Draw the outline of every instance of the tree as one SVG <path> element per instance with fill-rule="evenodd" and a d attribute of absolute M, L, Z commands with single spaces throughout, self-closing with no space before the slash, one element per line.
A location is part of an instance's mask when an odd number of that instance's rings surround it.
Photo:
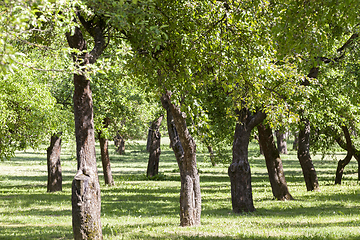
<path fill-rule="evenodd" d="M 178 164 L 180 171 L 181 182 L 180 201 L 180 226 L 187 226 L 200 225 L 201 207 L 201 201 L 200 180 L 198 171 L 196 165 L 196 145 L 187 128 L 185 119 L 185 115 L 181 112 L 179 107 L 172 103 L 170 99 L 172 93 L 168 92 L 163 95 L 161 99 L 163 106 L 167 111 L 168 117 L 167 117 L 169 136 L 171 136 L 171 142 Z"/>
<path fill-rule="evenodd" d="M 276 131 L 275 132 L 275 133 L 277 141 L 277 148 L 280 154 L 288 154 L 287 149 L 286 137 L 286 133 L 284 132 L 282 132 L 278 130 Z"/>
<path fill-rule="evenodd" d="M 47 191 L 50 192 L 62 191 L 62 175 L 60 158 L 61 150 L 61 133 L 60 133 L 52 135 L 50 145 L 47 150 L 47 158 L 48 176 Z"/>
<path fill-rule="evenodd" d="M 0 159 L 9 158 L 13 155 L 15 150 L 25 149 L 27 147 L 37 148 L 46 141 L 56 128 L 58 107 L 55 100 L 51 95 L 48 88 L 41 83 L 37 77 L 36 73 L 28 69 L 19 67 L 19 69 L 14 71 L 11 75 L 0 74 L 0 140 Z"/>
<path fill-rule="evenodd" d="M 257 127 L 259 135 L 259 139 L 265 158 L 267 168 L 272 190 L 274 197 L 278 200 L 293 200 L 293 198 L 289 192 L 285 178 L 282 162 L 280 157 L 279 152 L 275 145 L 273 137 L 272 130 L 269 126 L 260 123 Z"/>
<path fill-rule="evenodd" d="M 235 213 L 239 213 L 244 211 L 249 212 L 255 211 L 253 204 L 251 181 L 251 175 L 250 166 L 248 160 L 248 145 L 250 141 L 251 132 L 253 128 L 264 120 L 266 116 L 264 112 L 260 111 L 255 113 L 251 113 L 248 109 L 244 108 L 237 111 L 238 118 L 238 122 L 236 125 L 234 136 L 233 151 L 233 159 L 231 164 L 228 169 L 228 173 L 230 178 L 231 184 L 232 208 Z"/>
<path fill-rule="evenodd" d="M 159 160 L 160 155 L 161 153 L 160 144 L 161 134 L 159 130 L 164 115 L 161 115 L 161 116 L 154 120 L 151 125 L 149 129 L 149 133 L 148 140 L 147 149 L 150 154 L 149 157 L 148 165 L 147 170 L 147 177 L 152 177 L 158 174 Z"/>
<path fill-rule="evenodd" d="M 339 45 L 353 30 L 358 23 L 358 14 L 347 6 L 351 4 L 359 5 L 353 1 L 343 2 L 336 4 L 330 1 L 300 2 L 291 2 L 293 1 L 279 2 L 274 1 L 270 4 L 275 20 L 272 26 L 272 31 L 274 38 L 277 42 L 278 58 L 280 61 L 291 59 L 298 67 L 304 76 L 301 84 L 306 87 L 312 92 L 311 85 L 318 79 L 319 68 L 322 63 L 334 63 L 342 57 L 345 48 L 338 48 Z M 297 109 L 301 119 L 299 138 L 299 145 L 298 154 L 308 190 L 316 190 L 318 187 L 316 172 L 311 160 L 310 153 L 310 125 L 312 124 L 311 115 L 311 102 L 305 95 L 301 101 L 304 108 Z"/>
<path fill-rule="evenodd" d="M 77 50 L 78 54 L 73 54 L 74 62 L 79 68 L 80 72 L 74 74 L 74 86 L 75 86 L 73 98 L 74 104 L 75 127 L 78 169 L 72 184 L 72 202 L 73 230 L 75 239 L 85 239 L 89 238 L 98 239 L 102 239 L 102 233 L 100 217 L 101 205 L 100 188 L 97 171 L 95 151 L 95 140 L 93 114 L 93 108 L 92 95 L 90 87 L 90 82 L 86 77 L 85 72 L 81 72 L 80 67 L 95 63 L 96 59 L 101 55 L 106 46 L 106 43 L 104 34 L 106 30 L 106 21 L 100 16 L 95 16 L 91 19 L 87 20 L 81 15 L 80 11 L 77 11 L 77 20 L 86 31 L 94 40 L 94 46 L 91 52 L 87 52 L 87 42 L 80 27 L 76 27 L 73 33 L 66 34 L 67 41 L 70 47 Z"/>

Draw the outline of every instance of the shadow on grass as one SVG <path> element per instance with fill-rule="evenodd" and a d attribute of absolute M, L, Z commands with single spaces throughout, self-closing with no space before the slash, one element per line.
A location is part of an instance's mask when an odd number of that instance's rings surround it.
<path fill-rule="evenodd" d="M 24 226 L 18 225 L 10 225 L 8 226 L 0 226 L 0 239 L 19 240 L 35 240 L 41 239 L 45 240 L 52 239 L 73 239 L 72 227 L 56 226 L 48 227 L 29 225 Z"/>

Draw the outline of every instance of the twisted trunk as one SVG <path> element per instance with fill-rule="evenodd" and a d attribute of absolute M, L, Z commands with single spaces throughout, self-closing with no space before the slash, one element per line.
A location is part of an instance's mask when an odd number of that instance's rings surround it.
<path fill-rule="evenodd" d="M 171 145 L 174 151 L 180 171 L 181 182 L 180 199 L 180 226 L 192 226 L 200 225 L 201 207 L 201 200 L 200 181 L 196 161 L 196 145 L 187 128 L 185 114 L 181 112 L 179 107 L 173 104 L 170 99 L 171 95 L 169 91 L 161 97 L 163 107 L 167 110 L 167 119 L 169 135 L 171 140 Z"/>
<path fill-rule="evenodd" d="M 282 161 L 280 157 L 278 149 L 276 148 L 271 128 L 260 123 L 257 127 L 259 135 L 259 140 L 262 147 L 265 158 L 267 168 L 272 190 L 274 197 L 278 200 L 293 200 L 293 198 L 289 192 L 283 169 Z"/>
<path fill-rule="evenodd" d="M 336 139 L 337 142 L 343 149 L 347 151 L 347 154 L 344 159 L 339 161 L 338 164 L 336 172 L 335 183 L 336 184 L 341 184 L 342 177 L 343 175 L 344 169 L 348 163 L 349 163 L 352 158 L 353 155 L 356 155 L 356 151 L 354 147 L 353 146 L 349 131 L 347 127 L 345 126 L 343 126 L 341 127 L 345 137 L 346 143 L 342 143 L 344 142 L 340 139 L 340 137 Z"/>
<path fill-rule="evenodd" d="M 47 162 L 48 174 L 47 191 L 50 192 L 62 191 L 62 178 L 61 163 L 60 159 L 61 149 L 61 133 L 60 133 L 52 135 L 50 145 L 47 150 Z"/>
<path fill-rule="evenodd" d="M 90 87 L 90 82 L 79 67 L 79 72 L 74 75 L 74 96 L 73 94 L 76 143 L 77 161 L 77 172 L 72 183 L 72 220 L 74 239 L 103 239 L 100 218 L 101 204 L 100 188 L 97 169 L 95 151 L 95 139 L 93 115 L 93 108 L 92 93 Z M 105 39 L 103 33 L 106 24 L 101 17 L 87 21 L 77 12 L 77 19 L 94 40 L 94 47 L 89 53 L 87 50 L 87 44 L 79 27 L 75 27 L 73 35 L 66 34 L 67 41 L 70 47 L 79 50 L 81 54 L 73 54 L 73 59 L 76 66 L 83 66 L 94 63 L 101 54 L 105 48 Z"/>
<path fill-rule="evenodd" d="M 234 136 L 233 149 L 233 159 L 231 164 L 228 169 L 228 174 L 230 178 L 231 184 L 231 188 L 232 208 L 235 213 L 239 213 L 244 211 L 249 212 L 256 211 L 253 203 L 251 181 L 251 175 L 250 166 L 248 160 L 248 144 L 249 146 L 251 132 L 254 127 L 265 119 L 266 115 L 262 112 L 258 112 L 252 115 L 248 110 L 244 108 L 243 110 L 237 111 L 238 121 L 236 125 Z"/>

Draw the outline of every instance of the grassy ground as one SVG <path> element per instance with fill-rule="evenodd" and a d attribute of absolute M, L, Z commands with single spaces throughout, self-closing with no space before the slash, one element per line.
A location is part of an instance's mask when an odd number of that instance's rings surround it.
<path fill-rule="evenodd" d="M 115 187 L 104 187 L 100 161 L 98 166 L 102 192 L 102 220 L 104 239 L 111 239 L 360 239 L 360 187 L 357 179 L 357 165 L 354 159 L 346 168 L 342 186 L 333 186 L 337 161 L 329 157 L 323 160 L 318 156 L 313 157 L 321 188 L 321 192 L 307 192 L 299 163 L 294 152 L 282 157 L 289 189 L 295 200 L 283 202 L 273 200 L 263 157 L 257 157 L 257 144 L 252 143 L 250 162 L 252 168 L 253 194 L 256 212 L 245 214 L 233 214 L 231 209 L 230 183 L 227 174 L 228 164 L 212 167 L 210 163 L 204 160 L 206 154 L 198 153 L 198 166 L 200 173 L 202 196 L 202 208 L 201 227 L 179 227 L 179 174 L 174 156 L 166 142 L 162 147 L 160 170 L 162 174 L 157 180 L 149 180 L 145 177 L 148 155 L 145 150 L 145 141 L 138 144 L 127 145 L 126 155 L 120 156 L 111 151 L 112 171 L 116 183 Z M 0 162 L 0 239 L 72 239 L 71 212 L 71 182 L 76 170 L 73 147 L 67 147 L 62 153 L 63 193 L 46 193 L 47 176 L 46 157 L 45 152 L 18 152 L 13 160 Z M 340 153 L 334 156 L 340 159 L 345 156 Z"/>

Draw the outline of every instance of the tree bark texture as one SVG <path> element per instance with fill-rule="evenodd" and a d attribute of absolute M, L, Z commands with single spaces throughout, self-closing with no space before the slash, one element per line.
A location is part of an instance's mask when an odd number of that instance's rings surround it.
<path fill-rule="evenodd" d="M 74 239 L 102 239 L 102 234 L 100 218 L 101 206 L 100 188 L 96 163 L 94 130 L 92 97 L 90 87 L 90 81 L 86 80 L 84 76 L 80 75 L 75 75 L 74 78 L 75 89 L 74 94 L 74 104 L 75 126 L 77 153 L 78 170 L 72 184 L 72 201 L 73 223 Z"/>
<path fill-rule="evenodd" d="M 105 183 L 107 185 L 113 186 L 114 184 L 114 182 L 112 174 L 110 161 L 108 149 L 108 139 L 103 137 L 101 137 L 101 132 L 99 135 L 100 148 L 101 152 L 101 156 L 103 171 Z"/>
<path fill-rule="evenodd" d="M 171 95 L 170 91 L 165 93 L 161 99 L 163 107 L 167 110 L 167 118 L 169 135 L 171 139 L 171 145 L 175 153 L 180 171 L 181 182 L 180 199 L 180 226 L 193 226 L 200 225 L 201 209 L 201 201 L 200 180 L 197 168 L 196 157 L 196 145 L 187 128 L 186 121 L 186 115 L 181 112 L 180 108 L 172 103 L 170 99 Z"/>
<path fill-rule="evenodd" d="M 159 130 L 162 120 L 164 116 L 162 114 L 160 117 L 153 121 L 151 125 L 149 130 L 148 143 L 149 158 L 147 170 L 147 177 L 152 177 L 158 174 L 159 162 L 161 151 L 160 145 L 161 141 L 161 134 Z"/>
<path fill-rule="evenodd" d="M 125 142 L 124 140 L 119 133 L 114 137 L 114 145 L 117 147 L 116 152 L 120 154 L 121 155 L 125 154 Z"/>
<path fill-rule="evenodd" d="M 232 208 L 235 213 L 239 213 L 244 211 L 249 212 L 255 211 L 255 208 L 253 204 L 250 166 L 248 160 L 248 147 L 250 139 L 251 132 L 254 127 L 265 119 L 266 115 L 262 112 L 258 112 L 252 115 L 248 110 L 244 108 L 244 109 L 237 111 L 238 118 L 238 122 L 235 129 L 233 147 L 233 159 L 231 164 L 228 169 L 228 174 L 230 178 L 231 184 L 231 188 Z"/>
<path fill-rule="evenodd" d="M 289 192 L 283 169 L 282 161 L 280 157 L 278 149 L 276 148 L 272 132 L 272 129 L 268 126 L 266 126 L 261 123 L 257 127 L 259 135 L 259 140 L 262 147 L 265 158 L 267 168 L 272 190 L 274 197 L 278 200 L 293 200 L 293 198 Z"/>
<path fill-rule="evenodd" d="M 73 94 L 76 143 L 77 161 L 77 172 L 72 183 L 72 220 L 74 239 L 103 239 L 100 219 L 101 203 L 100 188 L 97 169 L 95 151 L 95 139 L 93 115 L 93 108 L 92 93 L 90 87 L 90 82 L 81 71 L 74 75 L 74 96 Z M 78 66 L 84 66 L 95 62 L 105 48 L 105 39 L 103 34 L 105 23 L 101 18 L 87 21 L 77 11 L 77 17 L 84 29 L 93 37 L 94 43 L 93 49 L 89 52 L 87 52 L 86 40 L 84 38 L 81 29 L 76 26 L 73 35 L 66 34 L 68 44 L 72 48 L 82 51 L 82 53 L 73 55 L 74 62 Z"/>
<path fill-rule="evenodd" d="M 318 181 L 317 174 L 312 161 L 310 154 L 310 124 L 309 120 L 303 119 L 302 121 L 303 125 L 300 129 L 299 134 L 299 142 L 297 155 L 302 169 L 306 185 L 306 187 L 308 191 L 319 190 L 319 186 Z"/>
<path fill-rule="evenodd" d="M 62 191 L 62 178 L 61 163 L 60 159 L 61 149 L 61 133 L 57 133 L 59 134 L 54 134 L 51 138 L 50 145 L 47 150 L 47 162 L 48 174 L 47 191 L 50 192 Z"/>
<path fill-rule="evenodd" d="M 286 133 L 279 131 L 275 131 L 277 142 L 277 148 L 280 154 L 288 154 L 287 147 L 286 137 Z"/>

